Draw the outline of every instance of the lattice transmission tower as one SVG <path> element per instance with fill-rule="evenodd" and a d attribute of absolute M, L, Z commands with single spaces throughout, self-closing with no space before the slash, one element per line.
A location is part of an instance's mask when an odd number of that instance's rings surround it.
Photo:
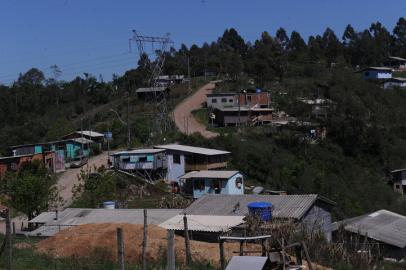
<path fill-rule="evenodd" d="M 158 80 L 162 73 L 165 62 L 166 53 L 174 42 L 170 39 L 169 33 L 162 37 L 142 36 L 135 30 L 133 30 L 133 36 L 129 39 L 130 51 L 131 49 L 131 43 L 135 42 L 137 46 L 140 59 L 145 54 L 150 58 L 150 76 L 147 80 L 147 85 L 153 89 L 154 116 L 152 130 L 153 135 L 161 134 L 171 128 L 171 121 L 169 115 L 167 103 L 167 91 L 156 91 L 163 86 L 158 84 Z"/>

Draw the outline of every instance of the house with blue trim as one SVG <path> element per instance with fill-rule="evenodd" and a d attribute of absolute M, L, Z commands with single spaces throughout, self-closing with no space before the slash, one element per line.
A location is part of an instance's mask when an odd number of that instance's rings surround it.
<path fill-rule="evenodd" d="M 193 171 L 186 174 L 180 177 L 180 183 L 181 191 L 184 195 L 192 197 L 196 199 L 201 197 L 206 194 L 220 194 L 237 195 L 244 194 L 244 178 L 242 174 L 238 171 L 231 170 L 227 171 L 217 170 L 206 170 L 202 171 Z"/>

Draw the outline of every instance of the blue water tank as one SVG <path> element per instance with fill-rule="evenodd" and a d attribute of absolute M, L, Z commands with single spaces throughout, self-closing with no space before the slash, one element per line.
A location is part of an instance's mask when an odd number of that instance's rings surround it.
<path fill-rule="evenodd" d="M 262 221 L 268 221 L 272 219 L 272 207 L 273 207 L 272 203 L 266 202 L 253 202 L 248 204 L 248 207 L 250 215 L 258 217 L 259 216 Z"/>

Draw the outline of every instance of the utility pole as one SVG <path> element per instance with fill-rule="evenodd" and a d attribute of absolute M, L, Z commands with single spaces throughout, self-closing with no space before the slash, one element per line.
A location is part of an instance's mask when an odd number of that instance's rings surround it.
<path fill-rule="evenodd" d="M 192 90 L 191 89 L 191 79 L 190 64 L 190 56 L 188 56 L 187 59 L 188 75 L 188 88 L 190 94 Z"/>
<path fill-rule="evenodd" d="M 130 150 L 131 148 L 131 133 L 129 117 L 130 98 L 130 93 L 129 91 L 125 93 L 127 93 L 127 137 L 128 135 L 127 142 L 127 149 Z"/>

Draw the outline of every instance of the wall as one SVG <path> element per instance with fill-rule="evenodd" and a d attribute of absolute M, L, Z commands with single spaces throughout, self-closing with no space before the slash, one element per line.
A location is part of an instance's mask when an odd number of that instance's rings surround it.
<path fill-rule="evenodd" d="M 320 206 L 315 204 L 306 214 L 302 219 L 302 224 L 308 231 L 309 232 L 320 229 L 322 230 L 325 236 L 328 241 L 331 241 L 332 237 L 332 226 L 331 213 L 327 210 L 324 208 Z"/>
<path fill-rule="evenodd" d="M 244 177 L 242 176 L 243 175 L 239 173 L 235 175 L 228 180 L 225 188 L 227 193 L 224 194 L 230 194 L 237 195 L 244 194 L 244 186 L 245 188 Z M 237 188 L 236 184 L 236 180 L 238 177 L 242 177 L 243 179 L 243 180 L 241 188 Z"/>
<path fill-rule="evenodd" d="M 391 89 L 395 87 L 405 88 L 406 86 L 406 82 L 389 81 L 388 81 L 384 83 L 384 89 Z"/>
<path fill-rule="evenodd" d="M 366 79 L 388 79 L 392 78 L 392 72 L 388 71 L 371 70 L 367 70 L 363 72 L 363 78 Z"/>
<path fill-rule="evenodd" d="M 221 96 L 207 97 L 207 107 L 212 108 L 218 108 L 216 109 L 227 107 L 231 107 L 236 106 L 236 102 L 235 101 L 234 96 L 224 95 L 225 96 Z M 214 98 L 217 102 L 214 103 L 213 100 Z M 225 102 L 222 101 L 222 99 L 225 99 Z"/>
<path fill-rule="evenodd" d="M 166 180 L 171 181 L 179 182 L 179 177 L 185 174 L 185 155 L 180 152 L 171 151 L 167 150 L 167 161 L 168 167 L 166 176 Z M 179 154 L 180 156 L 180 164 L 175 164 L 173 161 L 173 155 L 175 154 Z"/>
<path fill-rule="evenodd" d="M 216 194 L 214 189 L 213 186 L 213 182 L 218 181 L 219 181 L 221 189 L 219 194 L 228 194 L 237 195 L 244 194 L 244 180 L 242 185 L 241 188 L 237 188 L 236 183 L 236 179 L 239 177 L 244 177 L 239 173 L 235 175 L 228 179 L 216 179 L 210 178 L 190 179 L 185 181 L 193 181 L 193 197 L 195 198 L 199 198 L 205 194 Z M 202 189 L 194 189 L 195 183 L 195 182 L 200 181 L 204 180 L 204 188 Z"/>

